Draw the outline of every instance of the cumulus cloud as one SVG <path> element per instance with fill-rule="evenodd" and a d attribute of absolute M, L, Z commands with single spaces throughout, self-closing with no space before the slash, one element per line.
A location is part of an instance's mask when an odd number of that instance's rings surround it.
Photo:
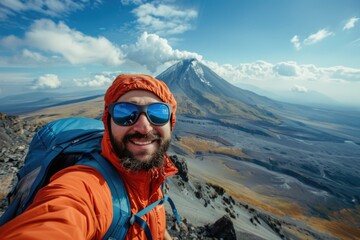
<path fill-rule="evenodd" d="M 204 61 L 205 64 L 223 78 L 233 83 L 246 82 L 258 81 L 265 80 L 270 78 L 274 78 L 273 64 L 260 60 L 252 63 L 243 63 L 238 66 L 234 66 L 230 64 L 221 65 L 215 62 L 208 61 Z"/>
<path fill-rule="evenodd" d="M 308 89 L 306 87 L 297 85 L 295 85 L 289 90 L 292 92 L 303 93 L 307 93 L 308 91 Z"/>
<path fill-rule="evenodd" d="M 74 82 L 76 86 L 81 87 L 105 87 L 110 86 L 110 85 L 114 79 L 118 74 L 119 73 L 115 73 L 105 72 L 107 73 L 97 74 L 90 78 L 73 79 Z"/>
<path fill-rule="evenodd" d="M 342 66 L 334 66 L 336 67 L 331 67 L 326 69 L 326 72 L 331 79 L 343 81 L 349 81 L 360 82 L 360 69 L 356 69 Z"/>
<path fill-rule="evenodd" d="M 154 74 L 160 66 L 184 59 L 193 58 L 201 60 L 202 56 L 196 53 L 174 49 L 170 45 L 166 39 L 154 34 L 142 33 L 134 44 L 124 45 L 118 47 L 114 45 L 104 37 L 92 37 L 70 28 L 63 22 L 56 23 L 50 20 L 42 19 L 34 22 L 22 38 L 11 35 L 0 39 L 1 47 L 4 49 L 20 53 L 15 56 L 0 59 L 2 63 L 18 65 L 23 64 L 30 64 L 61 63 L 68 62 L 74 65 L 79 64 L 101 64 L 107 66 L 119 66 L 125 62 L 138 64 L 145 67 Z"/>
<path fill-rule="evenodd" d="M 56 74 L 46 74 L 42 76 L 41 76 L 33 81 L 33 85 L 30 87 L 35 90 L 42 89 L 53 89 L 58 88 L 61 86 L 61 82 Z"/>
<path fill-rule="evenodd" d="M 346 23 L 343 28 L 343 30 L 348 30 L 354 28 L 356 23 L 359 21 L 359 18 L 355 17 L 353 17 L 349 19 Z"/>
<path fill-rule="evenodd" d="M 332 32 L 327 30 L 328 29 L 320 29 L 318 32 L 311 34 L 305 39 L 301 42 L 301 41 L 298 35 L 294 35 L 290 40 L 290 41 L 294 46 L 296 50 L 300 50 L 302 48 L 302 44 L 306 45 L 310 45 L 315 44 L 331 36 L 335 35 L 336 34 Z"/>
<path fill-rule="evenodd" d="M 308 36 L 304 41 L 304 44 L 309 45 L 317 43 L 331 36 L 335 35 L 334 33 L 329 31 L 325 29 L 322 29 L 317 32 Z"/>
<path fill-rule="evenodd" d="M 119 48 L 113 45 L 110 41 L 103 37 L 92 37 L 70 28 L 63 22 L 56 23 L 47 19 L 42 19 L 34 22 L 26 33 L 23 39 L 13 36 L 7 36 L 0 40 L 4 47 L 13 48 L 30 47 L 45 52 L 59 55 L 72 64 L 85 64 L 89 63 L 102 64 L 108 66 L 119 66 L 123 61 L 123 54 Z"/>
<path fill-rule="evenodd" d="M 274 64 L 263 61 L 258 61 L 251 63 L 246 63 L 235 66 L 228 64 L 223 65 L 213 62 L 205 62 L 208 66 L 220 76 L 234 84 L 247 82 L 256 84 L 262 82 L 276 82 L 281 85 L 281 81 L 296 82 L 320 82 L 324 83 L 335 82 L 360 82 L 360 69 L 357 69 L 340 66 L 323 68 L 325 67 L 318 67 L 312 64 L 306 65 L 299 64 L 293 61 L 276 63 Z"/>
<path fill-rule="evenodd" d="M 140 6 L 133 10 L 133 12 L 137 18 L 138 28 L 143 31 L 146 31 L 160 35 L 180 34 L 192 28 L 191 21 L 197 17 L 197 11 L 191 9 L 187 9 L 181 10 L 174 6 L 167 5 L 161 4 L 156 5 L 152 3 L 147 3 Z"/>
<path fill-rule="evenodd" d="M 273 66 L 273 71 L 279 75 L 281 76 L 285 76 L 290 77 L 297 76 L 298 74 L 298 67 L 296 63 L 294 62 L 280 62 L 282 63 L 278 63 Z"/>
<path fill-rule="evenodd" d="M 166 39 L 162 38 L 155 34 L 149 34 L 145 31 L 138 39 L 136 43 L 131 45 L 123 45 L 121 49 L 126 55 L 129 61 L 135 62 L 146 67 L 149 71 L 155 72 L 158 67 L 168 62 L 174 61 L 178 61 L 183 59 L 194 58 L 201 60 L 202 56 L 196 53 L 174 49 L 171 47 Z"/>
<path fill-rule="evenodd" d="M 301 48 L 301 43 L 298 36 L 296 35 L 294 35 L 290 41 L 294 46 L 296 49 L 296 50 L 300 50 Z"/>

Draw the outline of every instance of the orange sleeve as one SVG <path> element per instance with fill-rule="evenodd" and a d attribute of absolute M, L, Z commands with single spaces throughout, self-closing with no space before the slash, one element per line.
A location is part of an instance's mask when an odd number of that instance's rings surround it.
<path fill-rule="evenodd" d="M 33 240 L 38 239 L 75 239 L 79 240 L 86 239 L 101 239 L 105 234 L 111 223 L 113 216 L 111 194 L 110 189 L 101 174 L 91 167 L 81 166 L 72 166 L 61 171 L 53 176 L 50 183 L 39 191 L 33 202 L 24 213 L 18 216 L 6 224 L 0 227 L 0 235 L 2 240 L 9 239 Z"/>

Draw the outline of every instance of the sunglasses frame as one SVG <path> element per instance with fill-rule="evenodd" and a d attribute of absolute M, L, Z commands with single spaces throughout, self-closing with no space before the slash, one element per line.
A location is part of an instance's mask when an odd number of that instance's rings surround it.
<path fill-rule="evenodd" d="M 145 105 L 140 105 L 130 102 L 114 102 L 116 103 L 109 104 L 108 109 L 109 113 L 111 116 L 115 124 L 119 125 L 120 126 L 131 126 L 135 124 L 138 120 L 141 114 L 144 113 L 150 123 L 157 126 L 162 126 L 169 122 L 171 118 L 172 112 L 172 105 L 164 102 L 155 102 Z M 121 124 L 117 121 L 116 120 L 113 115 L 116 105 L 120 105 L 118 104 L 129 104 L 136 107 L 137 110 L 136 115 L 134 122 L 133 122 L 129 124 Z M 169 115 L 167 120 L 165 123 L 157 124 L 159 123 L 154 123 L 150 118 L 147 111 L 149 106 L 153 105 L 157 105 L 155 104 L 159 104 L 167 106 L 169 111 Z"/>

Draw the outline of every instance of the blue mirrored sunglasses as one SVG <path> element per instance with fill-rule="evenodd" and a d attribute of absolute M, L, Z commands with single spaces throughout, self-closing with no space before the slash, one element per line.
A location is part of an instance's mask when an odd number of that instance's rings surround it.
<path fill-rule="evenodd" d="M 110 104 L 108 108 L 109 112 L 112 117 L 114 122 L 118 125 L 123 126 L 130 126 L 136 123 L 141 113 L 144 113 L 151 124 L 159 126 L 164 125 L 170 120 L 172 108 L 170 104 L 168 104 L 161 102 L 152 103 L 147 105 L 138 105 L 133 103 L 125 102 L 115 102 L 117 103 Z"/>

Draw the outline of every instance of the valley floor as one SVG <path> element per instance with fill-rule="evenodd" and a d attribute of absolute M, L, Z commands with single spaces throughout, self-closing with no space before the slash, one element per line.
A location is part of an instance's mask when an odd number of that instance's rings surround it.
<path fill-rule="evenodd" d="M 358 157 L 360 156 L 360 146 L 347 142 L 338 142 L 306 140 L 285 135 L 281 133 L 274 134 L 269 131 L 269 136 L 265 136 L 248 133 L 224 126 L 220 126 L 209 120 L 180 119 L 175 134 L 173 153 L 179 156 L 186 158 L 189 166 L 189 175 L 208 182 L 222 186 L 230 195 L 239 200 L 286 222 L 282 228 L 292 235 L 292 239 L 356 239 L 360 234 L 359 198 L 360 194 L 359 179 L 360 165 Z M 255 228 L 248 220 L 252 217 L 243 213 L 239 213 L 243 217 L 236 224 L 238 231 L 255 233 L 258 237 L 267 239 L 279 236 L 269 234 L 266 229 Z M 203 223 L 210 218 L 214 219 L 222 214 L 214 210 L 204 214 L 200 206 L 192 206 L 190 200 L 183 204 L 188 214 L 193 215 L 195 222 Z M 178 199 L 182 199 L 185 194 L 180 191 Z"/>

